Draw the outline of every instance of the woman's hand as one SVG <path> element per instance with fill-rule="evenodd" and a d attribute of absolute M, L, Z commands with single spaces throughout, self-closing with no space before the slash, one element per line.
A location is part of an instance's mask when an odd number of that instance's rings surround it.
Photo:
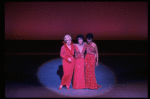
<path fill-rule="evenodd" d="M 85 42 L 82 43 L 85 45 L 87 45 L 87 43 Z"/>
<path fill-rule="evenodd" d="M 98 62 L 97 60 L 95 65 L 98 66 Z"/>
<path fill-rule="evenodd" d="M 68 58 L 68 62 L 71 62 L 71 60 L 72 59 Z"/>

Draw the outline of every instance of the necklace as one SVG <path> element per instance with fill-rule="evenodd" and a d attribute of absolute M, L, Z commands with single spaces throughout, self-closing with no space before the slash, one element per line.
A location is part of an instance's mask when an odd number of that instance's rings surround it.
<path fill-rule="evenodd" d="M 79 46 L 83 46 L 83 42 L 82 44 L 78 44 Z"/>

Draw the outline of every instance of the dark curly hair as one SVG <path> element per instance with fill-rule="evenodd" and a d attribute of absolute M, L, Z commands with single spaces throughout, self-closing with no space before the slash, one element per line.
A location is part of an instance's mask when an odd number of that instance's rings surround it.
<path fill-rule="evenodd" d="M 93 39 L 94 35 L 92 33 L 88 33 L 86 36 L 87 39 Z"/>
<path fill-rule="evenodd" d="M 78 34 L 80 35 L 77 35 L 76 39 L 78 42 L 78 38 L 82 38 L 84 41 L 84 36 L 82 34 Z"/>

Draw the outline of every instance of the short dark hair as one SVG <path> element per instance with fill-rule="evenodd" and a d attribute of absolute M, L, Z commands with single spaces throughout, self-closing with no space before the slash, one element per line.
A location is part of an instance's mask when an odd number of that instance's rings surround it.
<path fill-rule="evenodd" d="M 92 33 L 88 33 L 86 36 L 87 39 L 93 39 L 93 37 L 94 37 Z"/>
<path fill-rule="evenodd" d="M 80 35 L 77 35 L 76 39 L 78 40 L 78 38 L 82 38 L 84 41 L 84 36 L 82 34 L 78 34 Z"/>

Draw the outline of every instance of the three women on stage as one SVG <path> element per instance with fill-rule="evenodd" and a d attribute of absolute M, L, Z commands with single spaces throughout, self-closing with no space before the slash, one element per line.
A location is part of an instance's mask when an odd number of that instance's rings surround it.
<path fill-rule="evenodd" d="M 97 84 L 96 80 L 95 71 L 95 65 L 98 66 L 98 50 L 96 45 L 93 41 L 92 43 L 93 35 L 94 34 L 89 33 L 86 35 L 87 41 L 87 43 L 82 41 L 84 41 L 84 39 L 83 35 L 79 34 L 77 37 L 78 44 L 73 44 L 72 39 L 70 35 L 65 35 L 64 38 L 64 44 L 61 48 L 60 55 L 62 57 L 63 71 L 64 72 L 59 89 L 62 89 L 63 85 L 66 85 L 67 89 L 69 89 L 71 83 L 72 75 L 73 77 L 73 89 L 82 89 L 86 88 L 93 89 L 97 89 L 102 86 Z M 86 55 L 84 54 L 86 51 Z"/>

